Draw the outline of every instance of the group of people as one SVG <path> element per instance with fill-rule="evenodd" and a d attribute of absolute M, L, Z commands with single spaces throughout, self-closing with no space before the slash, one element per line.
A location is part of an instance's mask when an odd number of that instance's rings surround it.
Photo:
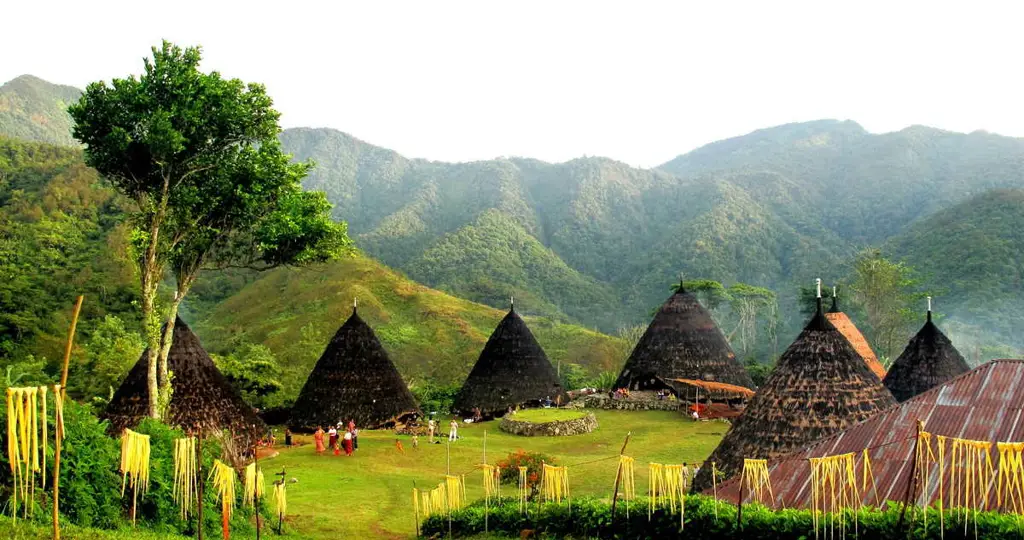
<path fill-rule="evenodd" d="M 347 456 L 351 456 L 354 451 L 358 449 L 358 430 L 352 418 L 346 425 L 339 421 L 336 426 L 330 426 L 326 434 L 328 438 L 328 444 L 327 448 L 330 448 L 335 456 L 341 455 L 342 448 Z M 314 434 L 314 438 L 317 454 L 322 455 L 326 449 L 324 443 L 325 430 L 319 425 L 318 428 Z"/>
<path fill-rule="evenodd" d="M 432 444 L 435 443 L 435 435 L 438 430 L 438 423 L 432 416 L 428 422 L 428 435 L 429 437 L 428 442 Z M 458 431 L 459 423 L 454 417 L 449 424 L 449 435 L 448 439 L 451 443 L 458 439 Z"/>

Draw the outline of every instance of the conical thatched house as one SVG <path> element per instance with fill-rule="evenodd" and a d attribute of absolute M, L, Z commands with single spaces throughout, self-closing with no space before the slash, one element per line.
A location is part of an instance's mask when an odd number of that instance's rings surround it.
<path fill-rule="evenodd" d="M 711 486 L 711 461 L 728 477 L 740 473 L 744 459 L 770 459 L 795 450 L 865 419 L 879 411 L 896 404 L 895 400 L 840 333 L 824 316 L 819 295 L 817 311 L 798 337 L 782 355 L 773 371 L 701 469 L 693 487 L 699 491 Z"/>
<path fill-rule="evenodd" d="M 880 380 L 885 377 L 886 371 L 863 335 L 848 316 L 839 309 L 836 295 L 833 291 L 832 306 L 825 316 L 848 341 L 869 368 Z"/>
<path fill-rule="evenodd" d="M 724 383 L 749 388 L 754 386 L 750 377 L 707 310 L 703 307 L 695 296 L 680 285 L 677 290 L 661 307 L 630 355 L 616 383 L 615 388 L 645 389 L 659 386 L 658 380 L 688 379 Z"/>
<path fill-rule="evenodd" d="M 244 454 L 250 452 L 257 438 L 265 434 L 267 427 L 220 372 L 193 332 L 181 319 L 176 318 L 172 344 L 168 354 L 168 368 L 173 374 L 172 386 L 173 392 L 165 419 L 168 423 L 189 431 L 200 429 L 207 435 L 219 436 L 226 430 L 231 433 L 236 453 Z M 149 362 L 147 352 L 144 352 L 115 393 L 102 416 L 111 422 L 111 431 L 117 433 L 134 426 L 148 415 L 149 399 L 147 380 Z"/>
<path fill-rule="evenodd" d="M 299 431 L 312 431 L 319 427 L 354 420 L 357 426 L 365 428 L 377 428 L 393 423 L 418 412 L 416 401 L 371 328 L 359 316 L 354 308 L 352 314 L 336 333 L 317 362 L 293 406 L 289 422 L 291 429 Z"/>
<path fill-rule="evenodd" d="M 907 346 L 891 367 L 883 382 L 898 401 L 902 402 L 970 370 L 969 365 L 947 337 L 932 321 L 931 301 L 930 296 L 926 323 L 916 335 L 912 338 Z"/>
<path fill-rule="evenodd" d="M 509 407 L 534 404 L 547 398 L 553 400 L 566 399 L 555 370 L 544 352 L 523 320 L 512 308 L 495 329 L 454 401 L 454 412 L 465 415 L 472 414 L 474 408 L 479 408 L 484 416 L 501 416 Z"/>

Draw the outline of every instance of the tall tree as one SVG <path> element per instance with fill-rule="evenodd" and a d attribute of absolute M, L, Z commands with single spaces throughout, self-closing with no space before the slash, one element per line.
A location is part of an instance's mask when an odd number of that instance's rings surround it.
<path fill-rule="evenodd" d="M 211 258 L 226 265 L 234 262 L 280 264 L 317 260 L 334 256 L 348 242 L 344 227 L 326 222 L 325 199 L 300 194 L 297 184 L 309 168 L 308 164 L 290 164 L 278 147 L 279 115 L 262 85 L 222 78 L 218 72 L 203 73 L 199 70 L 200 48 L 181 48 L 165 41 L 144 64 L 144 75 L 90 84 L 79 102 L 68 109 L 75 123 L 73 135 L 85 145 L 86 161 L 137 204 L 131 218 L 136 229 L 143 327 L 149 362 L 148 381 L 150 416 L 159 416 L 160 404 L 168 402 L 170 383 L 165 354 L 171 340 L 160 335 L 161 318 L 155 306 L 159 284 L 170 264 L 177 279 L 177 292 L 167 320 L 173 321 L 175 310 L 198 273 Z"/>
<path fill-rule="evenodd" d="M 885 358 L 891 358 L 898 352 L 897 348 L 904 343 L 910 332 L 910 325 L 914 318 L 913 304 L 922 294 L 914 291 L 917 283 L 913 276 L 913 269 L 903 263 L 887 260 L 878 249 L 866 249 L 859 254 L 854 264 L 853 279 L 850 286 L 853 301 L 864 312 L 868 325 L 869 334 L 876 348 Z"/>
<path fill-rule="evenodd" d="M 745 355 L 750 353 L 757 341 L 757 323 L 760 318 L 765 327 L 766 334 L 770 337 L 774 337 L 777 324 L 777 302 L 775 293 L 768 289 L 741 283 L 737 283 L 727 288 L 730 307 L 736 321 L 736 326 L 731 335 L 738 335 L 741 351 Z"/>

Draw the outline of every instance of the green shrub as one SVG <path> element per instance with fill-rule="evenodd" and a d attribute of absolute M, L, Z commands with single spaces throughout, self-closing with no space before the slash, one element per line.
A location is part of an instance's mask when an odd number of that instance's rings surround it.
<path fill-rule="evenodd" d="M 556 465 L 558 461 L 554 457 L 535 452 L 528 452 L 521 449 L 511 453 L 505 459 L 498 462 L 501 472 L 500 483 L 505 484 L 510 484 L 518 486 L 519 478 L 518 467 L 527 467 L 527 484 L 530 489 L 530 498 L 536 494 L 540 481 L 544 463 L 551 465 Z"/>
<path fill-rule="evenodd" d="M 485 509 L 480 501 L 452 514 L 450 522 L 447 516 L 436 515 L 424 520 L 422 527 L 422 536 L 447 535 L 450 525 L 452 534 L 458 538 L 484 533 L 484 517 L 486 511 L 488 531 L 516 536 L 524 529 L 535 530 L 538 536 L 585 538 L 671 538 L 680 536 L 680 515 L 660 508 L 648 515 L 648 499 L 641 498 L 628 503 L 620 501 L 612 519 L 609 502 L 590 498 L 573 499 L 571 505 L 531 503 L 527 515 L 521 515 L 516 499 L 507 498 Z M 816 537 L 811 511 L 790 509 L 774 510 L 758 505 L 744 505 L 742 527 L 736 525 L 736 507 L 701 495 L 688 495 L 686 499 L 684 537 L 720 540 L 805 540 Z M 845 535 L 837 523 L 833 532 L 836 538 L 884 540 L 940 539 L 937 510 L 930 510 L 927 531 L 919 513 L 909 512 L 903 528 L 899 527 L 900 507 L 894 504 L 882 510 L 868 509 L 846 515 Z M 1019 539 L 1022 531 L 1018 516 L 987 512 L 977 514 L 977 537 L 974 528 L 974 520 L 947 510 L 943 538 L 947 540 L 985 539 L 990 540 Z M 818 533 L 827 533 L 819 522 Z"/>
<path fill-rule="evenodd" d="M 129 490 L 122 498 L 122 480 L 118 470 L 120 462 L 120 442 L 107 435 L 108 424 L 97 419 L 90 407 L 67 400 L 64 409 L 66 436 L 62 444 L 59 499 L 62 521 L 78 526 L 102 529 L 119 529 L 129 525 L 131 494 Z M 136 516 L 139 526 L 165 533 L 194 534 L 195 519 L 181 520 L 177 505 L 172 499 L 173 476 L 173 439 L 183 436 L 181 432 L 155 420 L 146 419 L 135 430 L 151 437 L 150 482 L 147 494 L 139 496 Z M 47 455 L 47 489 L 35 489 L 35 509 L 31 520 L 42 524 L 49 520 L 52 512 L 53 410 L 51 405 L 48 410 L 50 440 Z M 220 530 L 220 506 L 212 489 L 207 489 L 204 495 L 204 529 L 212 539 Z M 4 450 L 0 455 L 0 507 L 9 512 L 13 483 L 7 454 Z M 242 490 L 240 482 L 236 491 L 238 507 L 231 522 L 232 530 L 244 533 L 253 531 L 253 510 L 241 507 Z M 215 441 L 204 442 L 203 467 L 206 472 L 222 451 Z M 0 425 L 7 425 L 6 407 L 0 407 Z M 264 515 L 269 515 L 266 505 L 261 505 Z"/>

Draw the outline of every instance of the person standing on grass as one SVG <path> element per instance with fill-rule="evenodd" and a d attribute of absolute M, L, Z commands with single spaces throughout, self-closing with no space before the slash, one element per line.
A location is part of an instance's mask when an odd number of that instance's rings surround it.
<path fill-rule="evenodd" d="M 434 436 L 436 428 L 436 423 L 434 419 L 430 418 L 428 422 L 429 437 L 428 441 L 429 445 L 434 443 Z"/>
<path fill-rule="evenodd" d="M 318 426 L 317 430 L 314 434 L 314 438 L 316 450 L 317 455 L 322 455 L 325 449 L 324 442 L 324 431 L 321 426 Z"/>
<path fill-rule="evenodd" d="M 457 439 L 458 424 L 457 419 L 453 418 L 450 423 L 449 441 L 456 441 Z"/>
<path fill-rule="evenodd" d="M 329 445 L 335 456 L 339 455 L 338 444 L 338 432 L 335 426 L 331 426 L 328 431 L 329 439 Z"/>
<path fill-rule="evenodd" d="M 285 446 L 287 447 L 291 447 L 293 443 L 292 438 L 292 433 L 289 428 L 286 427 L 284 432 L 285 440 Z"/>
<path fill-rule="evenodd" d="M 348 426 L 348 431 L 352 433 L 352 440 L 353 450 L 358 450 L 358 431 L 355 424 L 354 419 L 350 419 Z"/>
<path fill-rule="evenodd" d="M 351 456 L 353 451 L 353 435 L 352 431 L 346 430 L 344 434 L 343 441 L 345 452 L 347 456 Z"/>

